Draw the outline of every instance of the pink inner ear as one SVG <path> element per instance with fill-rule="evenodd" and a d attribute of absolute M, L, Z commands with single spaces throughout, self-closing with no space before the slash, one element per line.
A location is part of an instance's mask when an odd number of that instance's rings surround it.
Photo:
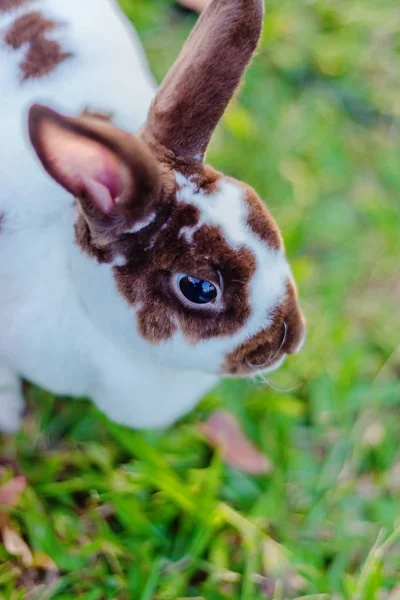
<path fill-rule="evenodd" d="M 122 167 L 112 152 L 98 144 L 92 141 L 94 154 L 78 158 L 75 154 L 75 158 L 72 162 L 72 167 L 71 171 L 76 173 L 72 176 L 76 179 L 75 187 L 80 187 L 84 189 L 89 197 L 104 213 L 110 214 L 115 207 L 115 200 L 123 195 L 124 191 L 122 177 Z"/>
<path fill-rule="evenodd" d="M 125 165 L 109 148 L 102 144 L 73 131 L 65 129 L 51 121 L 47 121 L 42 127 L 42 148 L 45 159 L 53 176 L 77 198 L 85 192 L 88 197 L 103 213 L 110 214 L 115 208 L 115 204 L 117 199 L 127 194 L 132 184 L 128 169 Z"/>
<path fill-rule="evenodd" d="M 87 192 L 88 197 L 92 200 L 101 211 L 107 214 L 112 213 L 114 206 L 114 201 L 117 196 L 113 196 L 107 184 L 108 183 L 100 183 L 96 178 L 92 178 L 86 175 L 84 171 L 80 172 L 78 169 L 76 177 L 76 184 Z"/>

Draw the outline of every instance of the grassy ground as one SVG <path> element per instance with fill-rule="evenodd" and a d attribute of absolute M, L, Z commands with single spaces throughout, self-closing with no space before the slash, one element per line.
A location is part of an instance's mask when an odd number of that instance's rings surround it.
<path fill-rule="evenodd" d="M 191 415 L 167 433 L 134 433 L 109 424 L 89 403 L 62 402 L 35 388 L 27 390 L 30 408 L 23 430 L 15 440 L 2 441 L 0 484 L 22 473 L 29 482 L 10 514 L 11 531 L 23 537 L 35 560 L 24 557 L 20 538 L 12 539 L 10 555 L 0 543 L 0 597 L 4 599 L 171 600 L 186 598 L 261 600 L 299 597 L 362 600 L 399 599 L 400 565 L 399 523 L 400 503 L 400 453 L 398 449 L 400 417 L 399 278 L 400 230 L 400 75 L 399 9 L 397 0 L 270 0 L 263 44 L 241 93 L 228 112 L 213 141 L 209 159 L 216 167 L 254 184 L 282 227 L 308 320 L 309 336 L 304 352 L 271 378 L 274 388 L 246 382 L 225 382 Z M 206 444 L 195 423 L 220 406 L 237 415 L 246 433 L 271 460 L 274 469 L 266 476 L 251 477 L 229 467 Z M 123 0 L 123 5 L 138 26 L 156 75 L 163 76 L 195 19 L 177 15 L 169 0 Z"/>

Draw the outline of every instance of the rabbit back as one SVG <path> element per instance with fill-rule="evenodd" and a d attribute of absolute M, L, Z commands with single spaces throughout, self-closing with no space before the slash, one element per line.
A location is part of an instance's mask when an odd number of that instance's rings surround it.
<path fill-rule="evenodd" d="M 26 116 L 29 106 L 36 101 L 43 100 L 60 107 L 67 113 L 76 114 L 86 109 L 110 113 L 116 125 L 133 132 L 138 130 L 144 121 L 156 89 L 156 84 L 149 70 L 143 50 L 135 32 L 115 3 L 108 0 L 70 0 L 66 3 L 55 0 L 4 0 L 0 5 L 0 35 L 2 39 L 0 46 L 0 96 L 1 100 L 0 131 L 1 146 L 0 155 L 0 213 L 14 217 L 18 213 L 23 222 L 32 223 L 48 210 L 55 211 L 60 193 L 56 186 L 42 173 L 28 143 L 26 132 Z M 58 45 L 58 52 L 53 57 L 53 65 L 46 65 L 42 73 L 35 63 L 39 62 L 40 44 L 53 44 L 48 51 Z"/>

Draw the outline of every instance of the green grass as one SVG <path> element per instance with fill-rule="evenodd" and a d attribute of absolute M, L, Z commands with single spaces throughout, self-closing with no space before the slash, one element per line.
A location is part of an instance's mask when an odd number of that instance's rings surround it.
<path fill-rule="evenodd" d="M 23 535 L 31 549 L 50 555 L 60 571 L 51 581 L 44 570 L 26 569 L 0 545 L 0 597 L 4 599 L 169 600 L 192 598 L 211 600 L 249 600 L 297 598 L 347 600 L 396 600 L 393 590 L 400 581 L 400 453 L 398 448 L 400 420 L 399 277 L 400 233 L 400 42 L 397 0 L 269 0 L 263 43 L 241 91 L 214 137 L 208 158 L 214 166 L 252 184 L 264 198 L 283 231 L 308 322 L 308 343 L 300 356 L 291 359 L 271 380 L 274 387 L 240 381 L 225 382 L 207 397 L 194 413 L 166 433 L 130 432 L 107 422 L 90 404 L 56 400 L 38 389 L 28 389 L 30 411 L 19 436 L 0 445 L 1 455 L 11 460 L 0 471 L 0 485 L 21 471 L 30 483 L 11 513 L 12 526 Z M 221 406 L 238 416 L 246 433 L 272 461 L 275 469 L 266 477 L 250 477 L 223 465 L 200 436 L 196 423 Z M 156 75 L 163 77 L 195 19 L 178 17 L 167 0 L 123 0 L 123 5 L 138 27 Z"/>

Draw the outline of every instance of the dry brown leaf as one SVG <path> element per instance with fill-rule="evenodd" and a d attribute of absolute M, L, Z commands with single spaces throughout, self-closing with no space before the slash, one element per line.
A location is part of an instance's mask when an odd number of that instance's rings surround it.
<path fill-rule="evenodd" d="M 33 561 L 33 557 L 30 549 L 26 543 L 18 533 L 9 525 L 5 525 L 2 530 L 3 543 L 7 551 L 10 555 L 15 556 L 20 558 L 24 566 L 29 567 L 31 566 Z"/>
<path fill-rule="evenodd" d="M 256 475 L 271 473 L 272 467 L 272 463 L 244 434 L 236 417 L 225 411 L 215 411 L 206 422 L 199 425 L 200 432 L 203 434 L 211 446 L 220 448 L 221 453 L 225 462 L 231 466 L 245 473 Z"/>
<path fill-rule="evenodd" d="M 19 496 L 24 490 L 27 484 L 26 478 L 22 476 L 18 476 L 13 479 L 0 487 L 0 505 L 11 507 L 15 506 Z"/>
<path fill-rule="evenodd" d="M 400 491 L 400 461 L 398 461 L 390 470 L 385 477 L 386 481 L 386 485 L 392 493 L 398 494 Z"/>
<path fill-rule="evenodd" d="M 4 527 L 9 524 L 9 520 L 10 521 L 8 512 L 6 510 L 2 510 L 2 506 L 5 507 L 14 507 L 17 503 L 19 497 L 25 488 L 27 483 L 25 477 L 19 476 L 13 479 L 0 487 L 0 534 Z"/>
<path fill-rule="evenodd" d="M 393 589 L 389 595 L 389 600 L 400 600 L 400 584 Z"/>
<path fill-rule="evenodd" d="M 263 563 L 265 576 L 265 580 L 270 588 L 275 589 L 278 580 L 283 587 L 286 596 L 297 595 L 305 590 L 306 584 L 305 579 L 296 573 L 288 558 L 286 552 L 281 546 L 271 539 L 267 539 L 263 545 Z"/>
<path fill-rule="evenodd" d="M 47 600 L 53 597 L 53 593 L 58 588 L 59 573 L 54 571 L 46 571 L 43 573 L 42 569 L 34 568 L 30 568 L 24 570 L 24 571 L 18 582 L 18 587 L 24 588 L 25 593 L 24 600 Z"/>

